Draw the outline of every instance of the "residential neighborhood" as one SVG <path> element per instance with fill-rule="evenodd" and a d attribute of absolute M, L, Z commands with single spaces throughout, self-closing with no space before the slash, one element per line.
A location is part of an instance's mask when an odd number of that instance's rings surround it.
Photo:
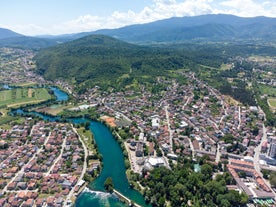
<path fill-rule="evenodd" d="M 267 169 L 274 170 L 276 163 L 274 159 L 276 155 L 276 144 L 275 129 L 264 126 L 265 115 L 261 108 L 254 106 L 245 106 L 228 96 L 223 95 L 218 91 L 196 78 L 192 72 L 188 74 L 182 74 L 184 78 L 188 78 L 192 84 L 180 85 L 176 81 L 159 79 L 159 84 L 166 85 L 165 93 L 156 95 L 147 91 L 142 88 L 140 92 L 134 91 L 117 92 L 99 96 L 97 87 L 89 90 L 87 94 L 80 97 L 89 104 L 98 107 L 97 110 L 113 119 L 112 125 L 128 131 L 131 136 L 126 138 L 125 145 L 129 155 L 132 170 L 137 173 L 141 174 L 143 170 L 150 170 L 159 166 L 163 166 L 170 167 L 170 162 L 174 162 L 178 157 L 189 156 L 193 158 L 207 156 L 209 160 L 216 165 L 229 162 L 233 163 L 240 160 L 246 160 L 252 168 L 249 171 L 224 164 L 233 177 L 238 180 L 236 185 L 235 188 L 245 192 L 257 202 L 257 199 L 273 200 L 274 196 L 273 190 L 269 186 L 268 181 L 264 181 L 262 176 L 261 169 Z M 257 192 L 252 192 L 244 188 L 244 182 L 236 177 L 236 171 L 241 171 L 254 178 L 252 181 L 258 180 L 254 185 L 261 187 Z"/>
<path fill-rule="evenodd" d="M 99 86 L 88 88 L 85 93 L 78 94 L 70 84 L 61 80 L 53 82 L 46 80 L 32 72 L 31 52 L 4 48 L 4 52 L 17 57 L 16 62 L 9 62 L 6 56 L 1 63 L 0 73 L 4 84 L 23 82 L 33 83 L 39 80 L 40 84 L 56 85 L 69 93 L 75 100 L 66 104 L 66 109 L 71 113 L 80 113 L 84 111 L 89 114 L 91 109 L 95 111 L 99 117 L 98 121 L 102 121 L 112 129 L 113 135 L 123 142 L 122 146 L 131 171 L 140 176 L 148 176 L 150 171 L 161 166 L 170 169 L 179 161 L 187 158 L 195 163 L 195 173 L 200 171 L 199 163 L 203 160 L 217 167 L 219 173 L 226 172 L 230 174 L 235 181 L 236 185 L 227 185 L 227 189 L 246 193 L 251 202 L 271 206 L 275 204 L 275 189 L 264 174 L 264 170 L 276 172 L 276 133 L 275 128 L 265 125 L 266 116 L 262 108 L 256 105 L 245 105 L 235 100 L 231 96 L 223 95 L 217 90 L 198 78 L 194 72 L 177 72 L 179 79 L 156 77 L 156 80 L 149 89 L 146 85 L 140 84 L 135 89 L 131 88 L 120 91 L 112 90 L 102 91 Z M 23 206 L 70 206 L 85 187 L 84 175 L 87 171 L 91 176 L 101 163 L 87 161 L 87 157 L 93 155 L 92 151 L 87 150 L 84 143 L 73 126 L 67 123 L 39 121 L 30 117 L 25 117 L 23 123 L 12 122 L 10 128 L 0 127 L 0 206 L 8 207 Z M 258 83 L 270 85 L 275 84 L 266 71 L 254 69 L 254 73 L 261 73 Z M 11 67 L 13 76 L 1 69 Z M 19 64 L 24 67 L 14 67 Z M 6 90 L 7 84 L 1 90 Z M 37 112 L 46 111 L 35 109 Z"/>
<path fill-rule="evenodd" d="M 23 125 L 15 125 L 9 130 L 0 130 L 2 151 L 0 149 L 0 177 L 1 193 L 0 206 L 25 206 L 64 206 L 72 203 L 70 195 L 77 194 L 80 188 L 84 183 L 82 180 L 82 173 L 84 165 L 84 149 L 77 135 L 72 129 L 71 125 L 52 122 L 48 122 L 40 121 L 35 123 L 29 117 Z"/>

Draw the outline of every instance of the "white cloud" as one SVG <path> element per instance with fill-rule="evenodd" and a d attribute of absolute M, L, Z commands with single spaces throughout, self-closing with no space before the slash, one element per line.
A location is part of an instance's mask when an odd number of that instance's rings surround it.
<path fill-rule="evenodd" d="M 69 21 L 64 23 L 63 24 L 54 26 L 54 30 L 59 31 L 59 33 L 67 33 L 71 31 L 71 32 L 88 31 L 94 30 L 100 28 L 101 28 L 105 25 L 103 25 L 104 21 L 104 18 L 96 16 L 86 15 L 85 16 L 81 16 L 74 20 Z"/>
<path fill-rule="evenodd" d="M 236 15 L 245 17 L 262 16 L 276 16 L 276 2 L 274 1 L 259 2 L 251 0 L 227 0 L 220 3 L 225 9 L 224 8 L 225 13 L 230 13 Z"/>
<path fill-rule="evenodd" d="M 231 14 L 247 17 L 254 16 L 265 16 L 276 17 L 276 2 L 273 0 L 262 1 L 258 0 L 180 0 L 153 0 L 152 5 L 146 7 L 139 12 L 135 12 L 131 10 L 125 12 L 115 11 L 110 15 L 105 17 L 101 17 L 89 14 L 77 18 L 48 28 L 46 29 L 42 27 L 34 25 L 18 26 L 13 27 L 14 30 L 24 34 L 58 34 L 73 33 L 87 31 L 92 31 L 105 28 L 118 28 L 126 25 L 144 23 L 150 22 L 171 17 L 192 16 L 204 14 L 216 14 L 220 13 Z"/>

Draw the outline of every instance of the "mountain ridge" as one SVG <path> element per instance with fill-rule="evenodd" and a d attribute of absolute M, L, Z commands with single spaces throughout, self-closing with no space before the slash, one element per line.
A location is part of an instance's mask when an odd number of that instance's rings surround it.
<path fill-rule="evenodd" d="M 209 40 L 222 40 L 245 39 L 271 39 L 276 40 L 276 18 L 260 17 L 248 18 L 244 18 L 231 15 L 200 15 L 202 16 L 188 17 L 175 17 L 141 25 L 133 25 L 113 30 L 96 31 L 95 33 L 113 36 L 126 41 L 141 42 L 147 41 L 150 42 L 173 42 L 199 39 L 201 38 Z M 134 34 L 130 35 L 133 30 Z"/>
<path fill-rule="evenodd" d="M 136 24 L 114 29 L 105 29 L 89 32 L 79 33 L 72 36 L 77 38 L 93 34 L 99 34 L 111 36 L 125 41 L 137 43 L 154 42 L 183 42 L 191 40 L 199 40 L 197 39 L 216 41 L 231 41 L 236 39 L 247 40 L 252 39 L 250 40 L 263 39 L 276 41 L 276 18 L 266 17 L 262 16 L 256 17 L 240 17 L 232 15 L 220 14 L 207 14 L 209 15 L 204 15 L 189 17 L 173 17 L 171 18 L 143 24 Z"/>
<path fill-rule="evenodd" d="M 179 17 L 174 17 L 143 24 L 136 24 L 114 29 L 105 29 L 89 32 L 84 32 L 72 34 L 68 34 L 53 36 L 49 35 L 45 36 L 29 37 L 4 29 L 0 29 L 0 46 L 22 47 L 33 48 L 43 48 L 70 41 L 94 34 L 97 34 L 109 36 L 128 42 L 139 44 L 172 43 L 203 42 L 209 41 L 214 42 L 251 41 L 249 42 L 276 42 L 276 18 L 260 16 L 258 17 L 240 17 L 232 15 L 220 14 L 210 14 L 206 15 Z"/>
<path fill-rule="evenodd" d="M 0 28 L 0 40 L 3 39 L 17 37 L 22 37 L 25 35 L 22 35 L 11 30 L 3 28 Z"/>

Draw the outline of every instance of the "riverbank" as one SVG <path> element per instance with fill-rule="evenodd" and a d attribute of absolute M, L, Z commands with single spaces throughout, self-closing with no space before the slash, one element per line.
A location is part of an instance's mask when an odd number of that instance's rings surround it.
<path fill-rule="evenodd" d="M 88 151 L 83 140 L 77 131 L 74 127 L 72 123 L 71 126 L 73 130 L 77 135 L 79 140 L 81 143 L 84 150 L 84 155 L 83 168 L 80 176 L 78 180 L 78 184 L 79 182 L 81 187 L 82 186 L 84 174 L 87 172 L 87 163 Z M 71 198 L 73 194 L 76 190 L 77 189 L 72 189 L 67 197 L 67 200 L 71 199 Z"/>
<path fill-rule="evenodd" d="M 104 191 L 103 185 L 107 177 L 111 177 L 113 181 L 115 189 L 126 197 L 133 201 L 141 206 L 151 206 L 145 203 L 144 198 L 138 191 L 132 189 L 129 185 L 128 180 L 126 176 L 126 171 L 124 162 L 124 158 L 121 147 L 117 139 L 112 136 L 110 129 L 101 123 L 97 122 L 91 122 L 90 128 L 93 132 L 95 140 L 97 144 L 99 151 L 103 156 L 103 168 L 99 177 L 89 185 L 89 188 L 93 189 L 92 194 L 87 194 L 87 192 L 82 193 L 79 197 L 76 202 L 76 207 L 93 206 L 103 206 L 108 205 L 113 206 L 124 206 L 122 202 L 122 204 L 117 203 L 115 198 L 111 198 L 105 194 L 93 193 L 95 191 Z M 103 202 L 108 202 L 106 203 L 103 205 Z"/>
<path fill-rule="evenodd" d="M 100 160 L 101 156 L 98 152 L 93 136 L 93 135 L 90 130 L 86 130 L 85 127 L 81 127 L 77 128 L 72 125 L 72 127 L 75 133 L 77 133 L 77 134 L 79 138 L 82 143 L 85 153 L 85 160 L 86 166 L 84 166 L 82 179 L 83 178 L 85 182 L 89 184 L 99 176 L 102 166 L 102 164 Z"/>
<path fill-rule="evenodd" d="M 103 165 L 101 172 L 97 178 L 92 182 L 87 185 L 89 188 L 102 193 L 91 194 L 89 193 L 84 193 L 76 194 L 76 207 L 92 206 L 99 207 L 108 205 L 109 206 L 125 206 L 125 204 L 121 202 L 115 197 L 110 197 L 104 192 L 104 182 L 107 177 L 111 177 L 114 183 L 114 187 L 122 194 L 126 197 L 142 206 L 151 206 L 146 204 L 144 198 L 138 191 L 134 190 L 130 187 L 129 183 L 126 177 L 126 171 L 124 159 L 124 155 L 118 140 L 112 135 L 111 130 L 102 123 L 94 121 L 90 119 L 86 118 L 65 118 L 54 116 L 50 116 L 36 112 L 30 111 L 18 110 L 14 110 L 13 113 L 23 116 L 37 116 L 45 120 L 50 121 L 63 121 L 70 122 L 77 125 L 89 123 L 86 130 L 86 132 L 88 128 L 90 132 L 93 133 L 94 138 L 99 154 L 102 155 L 100 160 L 102 161 Z M 103 201 L 109 204 L 103 205 Z"/>

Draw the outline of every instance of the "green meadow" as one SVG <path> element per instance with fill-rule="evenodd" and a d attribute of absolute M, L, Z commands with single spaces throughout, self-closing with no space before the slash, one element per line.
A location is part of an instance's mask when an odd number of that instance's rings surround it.
<path fill-rule="evenodd" d="M 272 108 L 276 108 L 276 99 L 268 99 L 269 104 Z"/>
<path fill-rule="evenodd" d="M 33 104 L 42 102 L 51 99 L 51 96 L 45 88 L 14 88 L 16 89 L 6 90 L 0 91 L 0 107 L 6 106 L 9 107 L 13 107 L 28 104 Z"/>

